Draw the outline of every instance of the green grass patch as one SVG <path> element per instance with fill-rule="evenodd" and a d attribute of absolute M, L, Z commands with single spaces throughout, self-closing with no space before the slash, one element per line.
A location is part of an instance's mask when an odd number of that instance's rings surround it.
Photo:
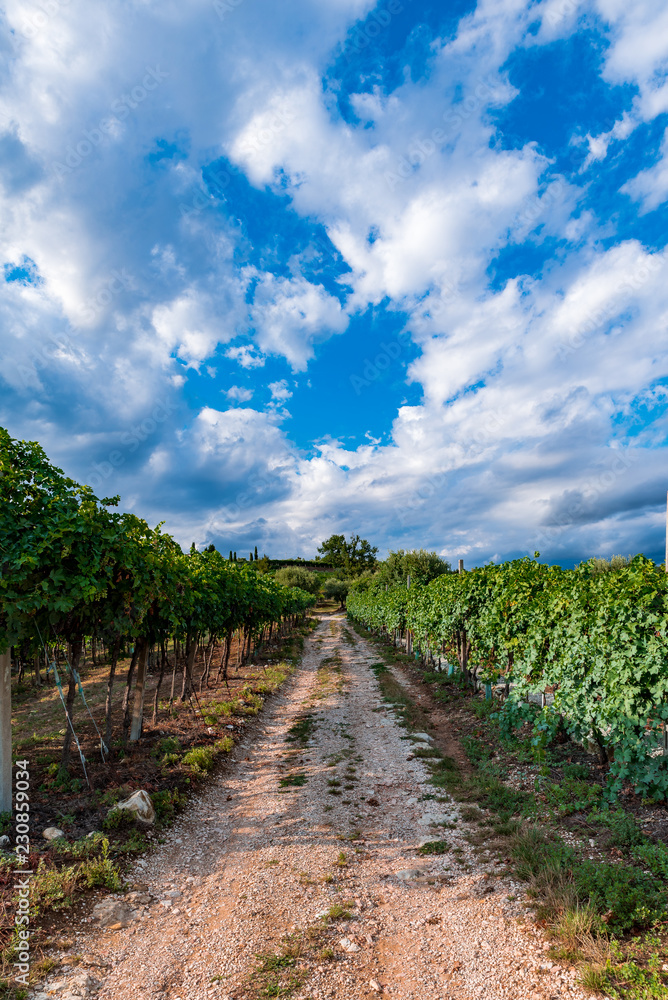
<path fill-rule="evenodd" d="M 308 777 L 303 773 L 296 773 L 280 779 L 279 784 L 280 787 L 286 789 L 305 786 Z"/>
<path fill-rule="evenodd" d="M 315 726 L 315 719 L 311 714 L 307 714 L 298 718 L 289 729 L 286 737 L 285 742 L 293 743 L 297 742 L 305 746 L 312 733 Z"/>
<path fill-rule="evenodd" d="M 418 849 L 418 854 L 423 855 L 441 855 L 447 853 L 449 846 L 446 840 L 436 840 L 435 841 L 431 841 L 424 844 Z"/>

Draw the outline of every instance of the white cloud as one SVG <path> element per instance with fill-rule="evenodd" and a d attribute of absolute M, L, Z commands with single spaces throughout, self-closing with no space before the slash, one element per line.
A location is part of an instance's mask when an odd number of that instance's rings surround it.
<path fill-rule="evenodd" d="M 269 384 L 268 387 L 271 393 L 272 400 L 278 403 L 284 403 L 292 397 L 293 393 L 288 387 L 287 381 L 283 379 Z"/>
<path fill-rule="evenodd" d="M 643 213 L 649 212 L 665 202 L 668 198 L 668 130 L 665 131 L 661 146 L 659 159 L 653 166 L 641 172 L 622 186 L 620 190 L 626 193 L 635 200 L 641 202 L 641 209 Z"/>
<path fill-rule="evenodd" d="M 326 339 L 335 333 L 341 333 L 347 328 L 348 318 L 337 299 L 327 293 L 323 286 L 311 284 L 303 278 L 285 279 L 266 274 L 256 287 L 251 313 L 259 348 L 266 354 L 275 354 L 286 358 L 295 371 L 305 370 L 308 362 L 314 355 L 313 345 Z"/>
<path fill-rule="evenodd" d="M 252 398 L 254 393 L 252 389 L 237 386 L 233 386 L 224 392 L 228 399 L 234 402 L 241 402 L 239 403 L 247 402 Z"/>

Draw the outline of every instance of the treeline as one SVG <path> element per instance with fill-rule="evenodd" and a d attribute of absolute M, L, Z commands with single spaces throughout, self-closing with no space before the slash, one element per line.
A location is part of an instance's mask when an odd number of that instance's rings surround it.
<path fill-rule="evenodd" d="M 533 719 L 535 745 L 547 745 L 561 729 L 580 742 L 592 740 L 609 770 L 611 790 L 618 791 L 629 780 L 641 794 L 665 799 L 668 794 L 666 723 L 668 719 L 668 578 L 663 568 L 641 555 L 629 560 L 590 560 L 569 571 L 526 558 L 458 573 L 444 573 L 427 583 L 399 581 L 389 584 L 380 577 L 354 584 L 346 601 L 349 614 L 364 625 L 397 641 L 405 636 L 408 651 L 414 650 L 426 663 L 436 656 L 456 665 L 464 683 L 474 686 L 478 680 L 505 684 L 506 698 L 500 712 L 503 724 L 509 726 Z M 526 703 L 529 694 L 545 696 L 540 710 Z"/>
<path fill-rule="evenodd" d="M 271 638 L 273 631 L 296 623 L 314 603 L 313 596 L 297 588 L 283 587 L 271 577 L 260 574 L 249 564 L 230 562 L 213 548 L 184 552 L 173 538 L 135 515 L 115 512 L 119 497 L 97 499 L 90 487 L 80 485 L 51 464 L 38 443 L 16 441 L 0 427 L 0 652 L 11 645 L 19 661 L 67 648 L 63 693 L 67 718 L 60 768 L 67 769 L 73 734 L 72 717 L 85 641 L 105 646 L 109 659 L 104 739 L 108 751 L 112 734 L 112 695 L 117 666 L 124 647 L 133 646 L 125 703 L 124 728 L 133 742 L 140 738 L 149 650 L 159 657 L 159 674 L 155 700 L 156 709 L 167 662 L 167 643 L 174 643 L 175 665 L 180 652 L 183 668 L 182 699 L 188 697 L 194 685 L 193 666 L 198 649 L 204 646 L 206 682 L 215 647 L 222 645 L 219 671 L 226 678 L 233 635 L 239 633 L 242 660 L 249 658 L 253 646 Z M 59 687 L 58 656 L 50 659 Z"/>

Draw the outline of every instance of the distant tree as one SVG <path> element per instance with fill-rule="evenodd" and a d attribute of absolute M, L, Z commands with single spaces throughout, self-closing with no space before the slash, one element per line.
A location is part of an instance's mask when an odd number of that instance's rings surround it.
<path fill-rule="evenodd" d="M 255 546 L 254 551 L 254 558 L 257 563 L 258 560 L 258 551 L 257 546 Z"/>
<path fill-rule="evenodd" d="M 254 561 L 254 557 L 252 551 L 249 555 L 249 562 L 253 562 Z"/>
<path fill-rule="evenodd" d="M 407 551 L 401 549 L 395 552 L 390 552 L 387 558 L 379 567 L 379 573 L 381 580 L 391 585 L 399 582 L 405 583 L 409 574 L 412 582 L 424 585 L 441 575 L 451 571 L 451 564 L 435 552 L 422 549 Z"/>
<path fill-rule="evenodd" d="M 594 557 L 587 561 L 594 571 L 597 573 L 609 572 L 625 568 L 633 560 L 631 556 L 626 557 L 621 555 L 613 555 L 609 560 L 604 558 Z"/>
<path fill-rule="evenodd" d="M 344 569 L 348 575 L 356 575 L 376 565 L 377 561 L 376 556 L 378 551 L 377 547 L 372 547 L 368 541 L 356 534 L 350 536 L 350 540 L 347 542 L 344 535 L 332 535 L 319 546 L 318 550 L 323 560 L 336 567 Z"/>
<path fill-rule="evenodd" d="M 259 573 L 264 574 L 269 572 L 271 567 L 270 561 L 266 555 L 262 555 L 264 556 L 258 560 L 256 559 L 254 564 Z"/>
<path fill-rule="evenodd" d="M 338 600 L 341 608 L 345 607 L 345 603 L 350 587 L 350 581 L 338 579 L 335 577 L 329 577 L 325 582 L 322 589 L 323 596 L 331 600 Z"/>
<path fill-rule="evenodd" d="M 233 561 L 233 555 L 232 550 L 230 550 L 229 555 L 229 561 Z"/>
<path fill-rule="evenodd" d="M 216 547 L 212 542 L 210 545 L 203 550 L 206 552 L 212 553 L 216 551 Z"/>
<path fill-rule="evenodd" d="M 306 570 L 297 566 L 285 567 L 277 571 L 274 577 L 277 583 L 287 587 L 297 587 L 312 594 L 317 594 L 320 589 L 320 581 L 315 573 Z"/>
<path fill-rule="evenodd" d="M 237 562 L 237 555 L 236 550 L 233 555 L 233 561 Z"/>

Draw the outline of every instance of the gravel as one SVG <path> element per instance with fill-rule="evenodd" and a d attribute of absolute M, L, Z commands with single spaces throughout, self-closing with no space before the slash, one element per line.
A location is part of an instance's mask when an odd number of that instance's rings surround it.
<path fill-rule="evenodd" d="M 545 953 L 547 946 L 523 901 L 523 886 L 498 873 L 496 859 L 476 854 L 464 836 L 470 829 L 453 801 L 436 801 L 425 763 L 410 754 L 411 743 L 383 701 L 370 666 L 378 657 L 362 638 L 353 646 L 342 641 L 341 615 L 325 619 L 307 641 L 301 666 L 268 708 L 256 735 L 243 737 L 231 755 L 237 763 L 191 805 L 151 856 L 136 862 L 136 877 L 152 900 L 129 926 L 114 930 L 85 926 L 76 937 L 75 949 L 83 958 L 75 973 L 59 970 L 40 986 L 40 997 L 98 996 L 99 1000 L 203 1000 L 240 1000 L 256 996 L 249 978 L 258 965 L 258 955 L 282 952 L 286 936 L 324 927 L 333 906 L 344 912 L 332 925 L 331 956 L 307 947 L 297 961 L 305 982 L 290 995 L 296 1000 L 346 1000 L 376 996 L 420 1000 L 532 1000 L 536 998 L 585 998 L 572 970 L 550 962 Z M 290 727 L 308 712 L 316 723 L 304 743 L 285 741 Z M 445 840 L 448 852 L 422 857 L 416 850 L 428 840 Z M 306 778 L 303 785 L 280 784 L 298 773 Z M 321 663 L 339 651 L 341 665 Z"/>

